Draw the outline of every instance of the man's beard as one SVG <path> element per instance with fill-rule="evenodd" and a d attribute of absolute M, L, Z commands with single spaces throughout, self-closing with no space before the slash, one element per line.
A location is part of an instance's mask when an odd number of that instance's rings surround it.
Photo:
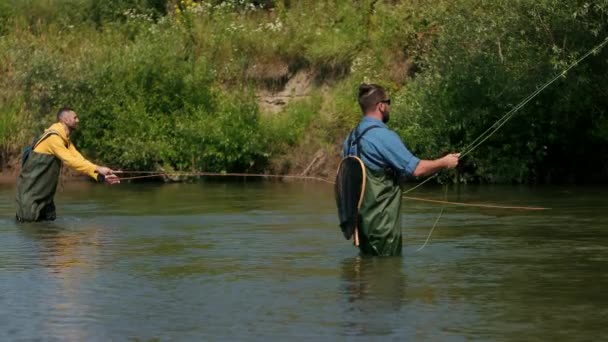
<path fill-rule="evenodd" d="M 383 113 L 382 114 L 382 121 L 383 123 L 387 123 L 389 121 L 390 117 L 390 116 L 389 112 L 385 112 Z"/>

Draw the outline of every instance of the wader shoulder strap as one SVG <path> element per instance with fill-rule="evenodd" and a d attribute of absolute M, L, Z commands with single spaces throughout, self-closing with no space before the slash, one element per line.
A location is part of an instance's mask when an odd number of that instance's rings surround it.
<path fill-rule="evenodd" d="M 370 126 L 365 129 L 359 134 L 358 133 L 358 127 L 354 129 L 351 132 L 348 140 L 349 152 L 353 145 L 357 145 L 357 157 L 361 158 L 361 152 L 362 154 L 361 148 L 360 141 L 363 136 L 369 131 L 372 129 L 377 128 L 381 128 L 383 127 L 376 125 L 372 125 L 374 126 Z"/>
<path fill-rule="evenodd" d="M 37 138 L 34 138 L 31 145 L 25 147 L 22 154 L 21 159 L 21 164 L 22 168 L 25 166 L 26 162 L 29 158 L 30 155 L 38 145 L 51 135 L 58 135 L 64 142 L 66 148 L 70 147 L 69 146 L 69 141 L 66 141 L 57 131 L 53 130 L 46 130 L 42 135 Z"/>
<path fill-rule="evenodd" d="M 32 150 L 36 148 L 39 144 L 52 135 L 56 135 L 63 139 L 66 149 L 69 145 L 69 142 L 66 142 L 60 134 L 55 130 L 48 130 L 44 132 L 32 146 Z"/>

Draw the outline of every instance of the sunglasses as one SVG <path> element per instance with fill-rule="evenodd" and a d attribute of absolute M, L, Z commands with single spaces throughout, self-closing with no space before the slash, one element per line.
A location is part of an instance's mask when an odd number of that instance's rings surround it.
<path fill-rule="evenodd" d="M 384 100 L 377 102 L 380 103 L 384 103 L 390 105 L 391 105 L 391 99 L 386 99 L 388 100 Z"/>

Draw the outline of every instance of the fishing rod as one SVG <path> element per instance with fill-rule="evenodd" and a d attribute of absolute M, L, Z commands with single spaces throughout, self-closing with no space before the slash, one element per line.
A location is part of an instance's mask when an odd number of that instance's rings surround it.
<path fill-rule="evenodd" d="M 593 48 L 528 96 L 512 109 L 504 115 L 474 140 L 466 146 L 460 156 L 460 160 L 466 155 L 470 153 L 493 135 L 513 117 L 518 111 L 558 79 L 565 76 L 568 71 L 576 66 L 592 54 L 600 51 L 608 42 L 608 36 L 604 41 Z M 124 177 L 123 180 L 128 180 L 169 176 L 221 176 L 279 178 L 287 178 L 315 180 L 331 184 L 335 184 L 332 181 L 318 177 L 291 175 L 263 174 L 239 173 L 188 172 L 168 172 L 146 171 L 117 171 L 114 173 L 141 174 L 138 176 Z M 534 207 L 501 206 L 497 205 L 464 203 L 434 200 L 420 198 L 407 196 L 402 197 L 412 200 L 446 204 L 489 208 L 510 209 L 535 210 L 545 210 L 550 208 Z M 417 185 L 403 192 L 404 195 L 415 190 L 439 175 L 435 174 Z M 437 218 L 435 225 L 439 222 Z"/>
<path fill-rule="evenodd" d="M 551 79 L 535 91 L 525 98 L 516 106 L 508 112 L 485 131 L 477 138 L 466 146 L 461 154 L 460 159 L 471 152 L 488 139 L 505 124 L 523 107 L 558 79 L 566 76 L 567 72 L 579 64 L 584 60 L 591 55 L 599 52 L 608 42 L 608 35 L 601 44 L 599 44 L 590 50 L 571 64 L 561 72 L 557 74 Z"/>
<path fill-rule="evenodd" d="M 505 114 L 464 148 L 459 158 L 460 159 L 469 154 L 493 135 L 512 118 L 514 117 L 516 113 L 533 99 L 557 80 L 562 77 L 565 77 L 568 71 L 569 71 L 591 55 L 599 52 L 604 46 L 608 44 L 608 35 L 602 43 L 598 44 L 559 73 L 525 98 L 517 105 Z M 432 179 L 438 176 L 438 172 L 422 182 L 411 188 L 403 192 L 405 194 L 413 191 Z"/>
<path fill-rule="evenodd" d="M 592 54 L 598 53 L 608 42 L 608 35 L 602 43 L 598 44 L 559 73 L 539 88 L 522 100 L 519 104 L 515 106 L 464 148 L 459 157 L 460 160 L 465 156 L 470 153 L 493 135 L 502 127 L 522 108 L 544 90 L 560 78 L 565 77 L 568 71 L 575 67 Z M 444 211 L 445 207 L 444 206 L 431 229 L 424 243 L 417 251 L 417 252 L 423 249 L 427 244 Z M 404 191 L 404 194 L 413 191 L 432 179 L 438 176 L 438 172 L 414 187 Z M 447 187 L 446 189 L 446 198 L 447 196 Z"/>

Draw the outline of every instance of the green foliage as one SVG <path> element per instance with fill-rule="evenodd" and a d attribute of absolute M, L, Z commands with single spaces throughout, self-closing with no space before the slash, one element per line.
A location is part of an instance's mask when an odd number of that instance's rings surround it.
<path fill-rule="evenodd" d="M 216 102 L 214 111 L 210 112 L 199 111 L 194 113 L 195 117 L 190 127 L 179 124 L 176 138 L 182 140 L 184 152 L 192 159 L 192 163 L 199 169 L 211 171 L 232 171 L 239 170 L 243 171 L 260 170 L 265 166 L 269 153 L 269 147 L 267 139 L 262 133 L 262 128 L 260 124 L 260 117 L 255 99 L 249 91 L 244 90 L 230 94 L 220 93 L 214 96 Z"/>
<path fill-rule="evenodd" d="M 20 122 L 18 114 L 20 109 L 18 104 L 12 103 L 1 107 L 0 110 L 0 145 L 8 147 L 14 147 L 16 138 L 13 133 L 21 129 Z"/>
<path fill-rule="evenodd" d="M 298 143 L 312 124 L 314 119 L 318 119 L 320 110 L 321 98 L 320 94 L 314 94 L 311 99 L 290 104 L 280 113 L 272 117 L 266 117 L 264 125 L 267 131 L 266 134 L 274 143 L 275 152 L 279 152 L 286 151 Z"/>
<path fill-rule="evenodd" d="M 31 142 L 35 134 L 30 134 L 30 130 L 25 125 L 26 121 L 22 111 L 22 104 L 18 102 L 11 102 L 0 106 L 0 170 L 4 170 L 9 163 L 11 154 L 17 151 L 21 151 L 22 147 Z"/>
<path fill-rule="evenodd" d="M 58 107 L 68 103 L 79 112 L 83 127 L 73 136 L 78 146 L 94 159 L 125 168 L 164 168 L 216 171 L 262 170 L 269 161 L 302 142 L 307 135 L 322 138 L 326 144 L 338 144 L 361 117 L 355 94 L 360 82 L 381 83 L 390 91 L 394 100 L 390 124 L 404 139 L 409 148 L 422 158 L 434 158 L 449 151 L 461 150 L 535 89 L 608 36 L 608 1 L 513 0 L 481 1 L 477 0 L 307 1 L 75 0 L 0 0 L 0 115 L 0 144 L 5 155 L 18 152 L 24 139 L 51 123 Z M 469 166 L 457 176 L 462 181 L 515 182 L 551 182 L 575 179 L 601 179 L 608 174 L 608 99 L 606 95 L 608 46 L 552 85 L 463 161 Z M 313 94 L 308 100 L 291 102 L 279 115 L 265 115 L 259 110 L 255 91 L 261 87 L 281 87 L 288 77 L 303 69 L 316 75 Z M 13 131 L 21 132 L 16 139 L 10 136 Z"/>
<path fill-rule="evenodd" d="M 117 21 L 125 22 L 130 13 L 139 13 L 157 19 L 166 14 L 167 0 L 120 0 L 114 1 L 88 0 L 4 0 L 0 2 L 0 34 L 7 33 L 16 28 L 21 29 L 26 28 L 35 34 L 44 35 L 50 27 L 58 27 L 65 30 L 70 29 L 78 29 L 92 23 L 99 29 L 105 24 Z"/>
<path fill-rule="evenodd" d="M 608 36 L 605 17 L 608 13 L 605 0 L 594 4 L 565 4 L 560 1 L 498 1 L 490 3 L 463 0 L 454 2 L 443 21 L 437 22 L 442 32 L 433 40 L 434 48 L 423 56 L 420 63 L 423 69 L 415 80 L 397 94 L 398 104 L 394 109 L 405 117 L 398 119 L 398 129 L 415 151 L 423 155 L 432 155 L 431 151 L 444 152 L 463 148 L 514 106 L 580 56 Z M 581 151 L 582 146 L 596 146 L 604 157 L 608 151 L 603 137 L 592 134 L 594 127 L 605 127 L 606 97 L 597 97 L 607 80 L 606 65 L 607 48 L 600 55 L 587 60 L 549 88 L 520 111 L 509 123 L 471 154 L 468 163 L 477 167 L 463 177 L 478 178 L 493 182 L 562 181 L 572 177 L 583 179 L 591 170 L 577 166 L 600 167 L 603 162 L 591 161 L 595 157 Z"/>

